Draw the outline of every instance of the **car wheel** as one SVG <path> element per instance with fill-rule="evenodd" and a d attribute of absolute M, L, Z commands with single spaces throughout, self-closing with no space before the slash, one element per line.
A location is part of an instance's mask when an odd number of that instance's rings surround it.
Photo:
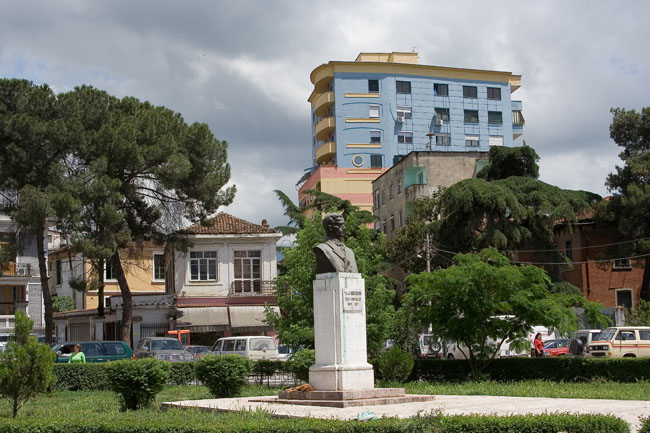
<path fill-rule="evenodd" d="M 449 354 L 447 357 L 448 360 L 453 360 L 455 359 L 453 354 Z"/>
<path fill-rule="evenodd" d="M 571 339 L 569 347 L 569 351 L 572 355 L 577 356 L 582 355 L 584 347 L 582 341 L 579 339 Z"/>
<path fill-rule="evenodd" d="M 434 342 L 430 344 L 430 350 L 434 353 L 436 353 L 440 351 L 441 349 L 441 344 L 438 342 Z"/>

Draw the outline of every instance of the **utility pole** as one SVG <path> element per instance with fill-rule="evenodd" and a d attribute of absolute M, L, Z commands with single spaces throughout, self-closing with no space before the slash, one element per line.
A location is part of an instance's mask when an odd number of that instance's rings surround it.
<path fill-rule="evenodd" d="M 427 231 L 425 239 L 426 247 L 425 245 L 426 251 L 426 269 L 427 273 L 430 273 L 431 269 L 430 268 L 430 236 L 428 232 Z"/>

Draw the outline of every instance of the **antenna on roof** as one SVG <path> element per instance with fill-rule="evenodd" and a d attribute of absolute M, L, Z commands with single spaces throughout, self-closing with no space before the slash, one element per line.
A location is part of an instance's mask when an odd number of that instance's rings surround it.
<path fill-rule="evenodd" d="M 413 46 L 412 48 L 412 52 L 415 53 L 416 51 L 416 46 Z"/>

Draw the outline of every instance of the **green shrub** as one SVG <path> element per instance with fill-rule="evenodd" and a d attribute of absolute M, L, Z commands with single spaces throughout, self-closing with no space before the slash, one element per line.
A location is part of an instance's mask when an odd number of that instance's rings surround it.
<path fill-rule="evenodd" d="M 195 368 L 196 376 L 208 389 L 213 396 L 218 397 L 233 397 L 239 395 L 243 386 L 247 383 L 248 377 L 252 370 L 253 366 L 253 361 L 238 355 L 233 355 L 213 356 L 209 355 L 197 360 Z"/>
<path fill-rule="evenodd" d="M 641 433 L 650 433 L 650 417 L 646 417 L 648 418 L 641 418 L 642 426 L 640 431 L 638 432 Z"/>
<path fill-rule="evenodd" d="M 492 380 L 499 381 L 543 380 L 569 382 L 584 382 L 596 380 L 605 380 L 617 382 L 635 382 L 639 380 L 650 380 L 650 358 L 599 359 L 579 357 L 559 357 L 557 358 L 508 358 L 494 359 L 483 371 L 486 377 Z M 443 360 L 417 359 L 410 380 L 457 382 L 465 380 L 469 377 L 470 371 L 468 362 L 464 360 Z"/>
<path fill-rule="evenodd" d="M 308 382 L 309 378 L 309 368 L 315 364 L 315 350 L 311 349 L 302 349 L 292 354 L 286 363 L 287 363 L 287 369 L 296 376 L 296 378 L 305 382 Z"/>
<path fill-rule="evenodd" d="M 110 386 L 105 369 L 106 364 L 96 363 L 76 364 L 56 363 L 53 370 L 54 380 L 50 389 L 57 390 L 83 391 L 102 390 L 109 390 Z"/>
<path fill-rule="evenodd" d="M 124 360 L 112 362 L 105 365 L 105 369 L 111 388 L 118 396 L 123 411 L 128 409 L 135 410 L 151 406 L 155 400 L 156 395 L 160 392 L 167 383 L 170 376 L 170 363 L 152 358 L 136 360 Z"/>
<path fill-rule="evenodd" d="M 37 339 L 30 335 L 34 322 L 21 311 L 16 311 L 15 318 L 14 339 L 8 342 L 4 351 L 0 353 L 0 396 L 6 397 L 12 403 L 12 414 L 15 418 L 24 403 L 47 389 L 52 379 L 52 370 L 56 355 L 45 345 L 39 344 Z"/>
<path fill-rule="evenodd" d="M 196 379 L 194 362 L 170 362 L 170 378 L 169 382 L 173 385 L 187 385 L 192 383 Z"/>
<path fill-rule="evenodd" d="M 284 367 L 284 362 L 278 361 L 263 360 L 259 360 L 254 362 L 252 373 L 257 377 L 259 383 L 261 384 L 264 382 L 265 378 L 269 378 L 275 374 L 283 371 Z"/>
<path fill-rule="evenodd" d="M 377 367 L 381 376 L 385 380 L 403 382 L 408 378 L 412 371 L 414 366 L 414 361 L 413 356 L 409 353 L 402 351 L 399 347 L 395 345 L 389 351 L 382 354 L 377 361 Z"/>

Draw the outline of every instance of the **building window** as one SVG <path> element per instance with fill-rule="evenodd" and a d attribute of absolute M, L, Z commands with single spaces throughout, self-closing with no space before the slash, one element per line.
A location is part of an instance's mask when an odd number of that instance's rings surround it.
<path fill-rule="evenodd" d="M 153 281 L 164 281 L 165 277 L 164 260 L 164 255 L 161 253 L 153 253 Z"/>
<path fill-rule="evenodd" d="M 398 221 L 399 227 L 403 226 L 403 217 L 402 212 L 400 209 L 398 216 Z"/>
<path fill-rule="evenodd" d="M 382 166 L 382 155 L 378 154 L 372 154 L 371 157 L 371 168 L 381 168 Z"/>
<path fill-rule="evenodd" d="M 412 112 L 411 107 L 407 106 L 397 106 L 396 113 L 396 117 L 401 117 L 405 119 L 411 119 L 412 115 Z"/>
<path fill-rule="evenodd" d="M 386 220 L 383 220 L 382 227 L 383 225 L 383 231 L 386 235 L 387 231 L 387 225 Z"/>
<path fill-rule="evenodd" d="M 62 273 L 61 260 L 56 260 L 56 285 L 61 285 L 62 283 Z"/>
<path fill-rule="evenodd" d="M 391 183 L 389 187 L 389 198 L 391 198 L 391 200 L 394 196 L 394 187 L 392 183 Z"/>
<path fill-rule="evenodd" d="M 613 263 L 613 268 L 616 269 L 631 269 L 631 263 L 629 258 L 624 258 L 620 259 L 615 259 Z"/>
<path fill-rule="evenodd" d="M 410 94 L 411 92 L 411 83 L 407 81 L 396 81 L 396 93 L 401 94 Z"/>
<path fill-rule="evenodd" d="M 436 134 L 436 145 L 449 146 L 450 144 L 450 134 L 442 133 L 444 134 Z"/>
<path fill-rule="evenodd" d="M 261 290 L 261 250 L 250 250 L 248 251 L 234 251 L 234 272 L 233 293 L 248 293 L 255 292 L 259 293 Z"/>
<path fill-rule="evenodd" d="M 499 124 L 499 125 L 503 124 L 502 113 L 503 112 L 497 111 L 488 111 L 488 123 L 491 124 Z"/>
<path fill-rule="evenodd" d="M 436 115 L 436 119 L 442 120 L 444 122 L 449 122 L 450 118 L 449 117 L 449 109 L 447 108 L 435 108 Z"/>
<path fill-rule="evenodd" d="M 369 105 L 369 117 L 372 118 L 379 118 L 380 116 L 380 106 L 378 105 Z"/>
<path fill-rule="evenodd" d="M 487 90 L 487 99 L 492 100 L 501 100 L 501 89 L 499 88 L 488 87 Z"/>
<path fill-rule="evenodd" d="M 398 135 L 398 143 L 404 143 L 409 144 L 413 143 L 413 136 L 411 132 L 400 132 Z"/>
<path fill-rule="evenodd" d="M 375 192 L 374 198 L 375 196 L 375 208 L 378 210 L 381 204 L 380 199 L 380 192 L 381 191 L 377 190 Z"/>
<path fill-rule="evenodd" d="M 467 123 L 479 123 L 479 118 L 478 111 L 476 110 L 464 110 L 464 122 Z"/>
<path fill-rule="evenodd" d="M 477 135 L 466 135 L 465 138 L 465 143 L 466 147 L 479 147 L 479 136 Z"/>
<path fill-rule="evenodd" d="M 363 156 L 358 154 L 352 157 L 352 164 L 357 167 L 362 167 L 365 161 Z"/>
<path fill-rule="evenodd" d="M 394 232 L 395 230 L 395 220 L 394 215 L 391 215 L 390 219 L 391 227 L 391 232 Z"/>
<path fill-rule="evenodd" d="M 513 126 L 520 126 L 524 125 L 525 121 L 525 120 L 521 111 L 517 110 L 516 111 L 512 111 L 512 122 Z"/>
<path fill-rule="evenodd" d="M 633 306 L 632 295 L 632 289 L 618 289 L 615 291 L 616 295 L 616 307 L 624 307 L 630 310 Z"/>
<path fill-rule="evenodd" d="M 368 82 L 368 92 L 371 93 L 379 93 L 379 80 L 375 79 L 369 79 Z"/>
<path fill-rule="evenodd" d="M 463 86 L 463 97 L 466 98 L 477 98 L 477 87 L 475 86 Z"/>
<path fill-rule="evenodd" d="M 381 143 L 381 131 L 373 130 L 371 130 L 370 133 L 370 143 Z"/>
<path fill-rule="evenodd" d="M 492 146 L 503 146 L 503 136 L 490 136 L 489 139 L 489 145 Z"/>
<path fill-rule="evenodd" d="M 385 191 L 383 188 L 381 191 L 381 203 L 386 203 L 386 196 Z"/>
<path fill-rule="evenodd" d="M 217 251 L 192 251 L 190 254 L 190 281 L 213 281 L 217 280 Z"/>
<path fill-rule="evenodd" d="M 107 259 L 105 263 L 105 271 L 104 280 L 107 281 L 117 281 L 117 272 L 112 263 L 111 259 Z"/>
<path fill-rule="evenodd" d="M 565 243 L 565 254 L 567 258 L 571 261 L 573 261 L 573 255 L 572 242 L 571 240 L 567 240 Z"/>
<path fill-rule="evenodd" d="M 448 96 L 448 84 L 434 83 L 434 96 Z"/>
<path fill-rule="evenodd" d="M 398 179 L 397 184 L 397 194 L 400 194 L 402 189 L 402 180 L 400 179 Z"/>

